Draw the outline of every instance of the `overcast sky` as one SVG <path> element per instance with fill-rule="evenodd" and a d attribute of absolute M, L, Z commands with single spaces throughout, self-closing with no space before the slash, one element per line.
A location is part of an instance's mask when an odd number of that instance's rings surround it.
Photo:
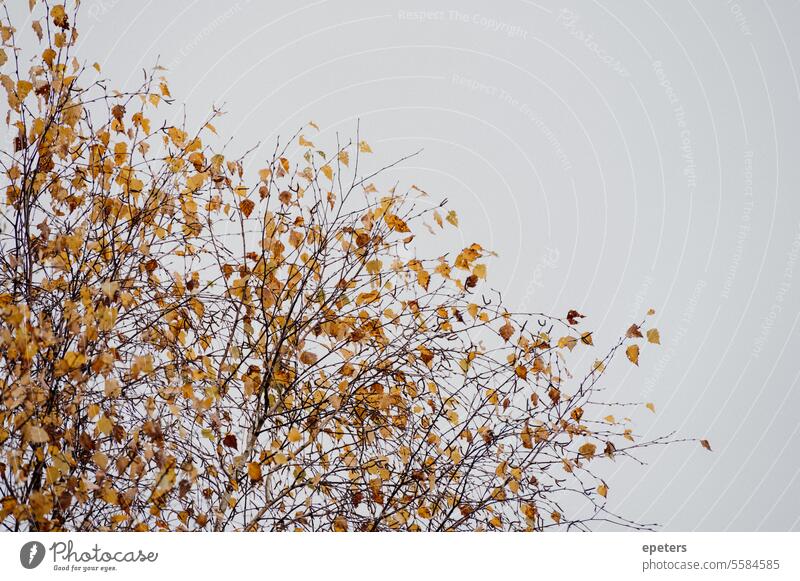
<path fill-rule="evenodd" d="M 234 137 L 239 153 L 261 141 L 256 157 L 267 158 L 278 136 L 289 136 L 311 119 L 321 126 L 313 141 L 334 150 L 336 135 L 353 136 L 357 119 L 379 165 L 421 148 L 424 152 L 391 175 L 449 201 L 460 217 L 461 236 L 446 243 L 478 242 L 500 254 L 490 265 L 490 281 L 513 307 L 562 315 L 572 307 L 585 313 L 599 350 L 653 306 L 663 346 L 643 351 L 638 369 L 619 359 L 607 379 L 607 399 L 654 402 L 657 413 L 635 412 L 636 429 L 651 436 L 677 429 L 679 436 L 709 438 L 713 454 L 694 443 L 647 453 L 648 466 L 619 462 L 608 469 L 610 507 L 635 520 L 660 523 L 665 530 L 800 530 L 800 436 L 797 350 L 800 307 L 799 83 L 800 39 L 794 32 L 800 13 L 797 2 L 551 2 L 386 1 L 248 2 L 83 0 L 80 54 L 123 88 L 131 88 L 157 59 L 168 68 L 171 91 L 192 121 L 202 119 L 213 105 L 223 105 L 228 114 L 216 125 L 220 134 Z M 575 357 L 578 370 L 590 361 Z"/>

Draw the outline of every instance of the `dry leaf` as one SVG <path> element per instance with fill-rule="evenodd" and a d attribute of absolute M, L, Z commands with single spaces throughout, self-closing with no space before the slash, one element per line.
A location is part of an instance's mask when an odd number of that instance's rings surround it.
<path fill-rule="evenodd" d="M 626 338 L 640 338 L 643 337 L 637 324 L 632 324 L 626 332 Z"/>
<path fill-rule="evenodd" d="M 638 366 L 639 354 L 639 346 L 635 344 L 629 346 L 626 350 L 626 354 L 629 360 L 633 363 Z"/>
<path fill-rule="evenodd" d="M 248 465 L 248 475 L 252 482 L 257 482 L 262 479 L 262 473 L 260 464 L 256 462 L 250 462 Z"/>
<path fill-rule="evenodd" d="M 254 202 L 248 199 L 240 201 L 239 207 L 247 219 L 250 216 L 255 206 Z"/>

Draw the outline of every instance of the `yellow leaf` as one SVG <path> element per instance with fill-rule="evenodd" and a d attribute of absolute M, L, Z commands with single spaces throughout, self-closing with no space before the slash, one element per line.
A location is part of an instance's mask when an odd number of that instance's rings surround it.
<path fill-rule="evenodd" d="M 197 317 L 202 318 L 204 314 L 205 310 L 205 306 L 200 300 L 196 298 L 192 298 L 190 301 L 190 305 L 192 309 L 197 316 Z"/>
<path fill-rule="evenodd" d="M 105 470 L 108 464 L 108 459 L 107 455 L 99 451 L 94 453 L 92 457 L 92 461 L 99 467 L 104 470 Z"/>
<path fill-rule="evenodd" d="M 653 403 L 652 402 L 648 402 L 646 405 L 647 409 L 648 409 L 652 412 L 655 413 L 655 407 Z"/>
<path fill-rule="evenodd" d="M 100 432 L 106 435 L 110 434 L 113 428 L 113 425 L 111 421 L 107 416 L 103 415 L 97 423 L 97 427 Z"/>
<path fill-rule="evenodd" d="M 522 512 L 526 518 L 530 519 L 534 519 L 536 516 L 536 509 L 534 505 L 530 503 L 523 503 L 521 507 Z"/>
<path fill-rule="evenodd" d="M 73 351 L 69 351 L 64 355 L 63 361 L 69 369 L 74 369 L 83 365 L 86 361 L 86 357 L 82 353 L 78 353 Z"/>
<path fill-rule="evenodd" d="M 336 532 L 345 532 L 348 530 L 348 526 L 347 519 L 343 515 L 339 515 L 334 519 L 332 529 Z"/>
<path fill-rule="evenodd" d="M 259 482 L 262 478 L 262 473 L 260 464 L 256 462 L 250 462 L 248 465 L 248 475 L 253 482 Z"/>
<path fill-rule="evenodd" d="M 638 366 L 639 352 L 639 346 L 634 344 L 629 346 L 626 350 L 626 354 L 629 360 L 633 363 Z"/>
<path fill-rule="evenodd" d="M 366 141 L 361 141 L 359 144 L 359 151 L 365 153 L 372 153 L 372 150 L 369 145 Z"/>
<path fill-rule="evenodd" d="M 25 438 L 29 443 L 33 443 L 35 444 L 48 442 L 50 438 L 48 434 L 44 429 L 39 426 L 27 425 L 23 431 Z"/>
<path fill-rule="evenodd" d="M 656 328 L 652 328 L 647 331 L 646 335 L 649 342 L 656 344 L 660 344 L 660 337 L 659 332 Z"/>
<path fill-rule="evenodd" d="M 393 214 L 388 214 L 384 217 L 387 224 L 391 229 L 401 233 L 411 232 L 409 228 L 405 221 Z"/>
<path fill-rule="evenodd" d="M 569 349 L 571 352 L 577 344 L 577 338 L 570 336 L 564 336 L 559 339 L 558 343 L 558 347 L 562 349 L 565 348 Z"/>
<path fill-rule="evenodd" d="M 106 379 L 104 385 L 104 394 L 108 397 L 114 397 L 120 395 L 121 389 L 119 383 L 116 379 L 110 378 L 112 379 Z"/>
<path fill-rule="evenodd" d="M 152 495 L 153 500 L 159 498 L 171 490 L 175 483 L 176 475 L 174 468 L 172 466 L 161 472 L 161 473 L 158 477 Z"/>
<path fill-rule="evenodd" d="M 51 9 L 50 14 L 52 18 L 55 25 L 65 30 L 69 29 L 68 18 L 63 4 L 57 4 Z"/>
<path fill-rule="evenodd" d="M 48 514 L 53 510 L 53 502 L 51 494 L 42 492 L 37 490 L 30 494 L 29 499 L 29 504 L 32 512 L 37 520 L 44 520 Z"/>
<path fill-rule="evenodd" d="M 446 220 L 452 225 L 457 227 L 459 225 L 457 214 L 452 210 L 447 213 Z"/>
<path fill-rule="evenodd" d="M 356 299 L 356 305 L 360 306 L 374 302 L 380 298 L 379 290 L 374 290 L 369 292 L 359 294 Z"/>
<path fill-rule="evenodd" d="M 327 180 L 333 180 L 333 173 L 332 168 L 328 165 L 324 165 L 321 169 L 322 173 L 329 179 Z"/>
<path fill-rule="evenodd" d="M 607 486 L 603 483 L 598 486 L 597 489 L 598 494 L 599 494 L 605 498 L 607 495 L 608 490 Z"/>
<path fill-rule="evenodd" d="M 305 365 L 313 365 L 318 359 L 317 355 L 312 352 L 305 351 L 301 353 L 299 360 Z"/>
<path fill-rule="evenodd" d="M 287 437 L 290 442 L 294 443 L 299 442 L 302 438 L 302 434 L 297 428 L 293 427 L 289 431 Z"/>

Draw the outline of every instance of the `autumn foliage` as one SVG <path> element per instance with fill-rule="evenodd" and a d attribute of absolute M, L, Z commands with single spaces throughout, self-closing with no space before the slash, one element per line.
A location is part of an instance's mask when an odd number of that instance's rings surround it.
<path fill-rule="evenodd" d="M 635 324 L 579 378 L 568 373 L 564 360 L 574 350 L 594 348 L 577 310 L 559 318 L 508 312 L 485 284 L 489 252 L 477 243 L 430 259 L 415 255 L 415 231 L 458 228 L 456 212 L 432 203 L 417 187 L 386 189 L 380 172 L 363 172 L 365 156 L 378 157 L 361 138 L 335 145 L 327 155 L 312 142 L 318 130 L 312 123 L 263 161 L 228 159 L 207 146 L 216 113 L 196 129 L 164 123 L 172 98 L 162 70 L 154 68 L 134 90 L 114 92 L 96 71 L 74 59 L 76 7 L 31 1 L 34 46 L 24 46 L 7 13 L 1 27 L 0 80 L 7 96 L 9 142 L 0 155 L 2 182 L 0 249 L 0 521 L 7 530 L 497 530 L 588 529 L 598 520 L 639 528 L 606 508 L 614 486 L 596 475 L 594 468 L 668 439 L 639 440 L 625 416 L 630 412 L 598 399 L 598 382 L 618 349 L 637 364 L 641 345 L 660 342 L 657 330 Z"/>

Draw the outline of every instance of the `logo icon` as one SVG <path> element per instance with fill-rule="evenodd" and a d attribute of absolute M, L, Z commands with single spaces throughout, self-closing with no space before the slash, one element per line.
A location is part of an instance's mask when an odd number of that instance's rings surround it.
<path fill-rule="evenodd" d="M 35 541 L 30 541 L 23 545 L 20 551 L 20 561 L 23 567 L 27 569 L 33 569 L 40 565 L 44 558 L 45 554 L 45 547 L 41 542 Z"/>

